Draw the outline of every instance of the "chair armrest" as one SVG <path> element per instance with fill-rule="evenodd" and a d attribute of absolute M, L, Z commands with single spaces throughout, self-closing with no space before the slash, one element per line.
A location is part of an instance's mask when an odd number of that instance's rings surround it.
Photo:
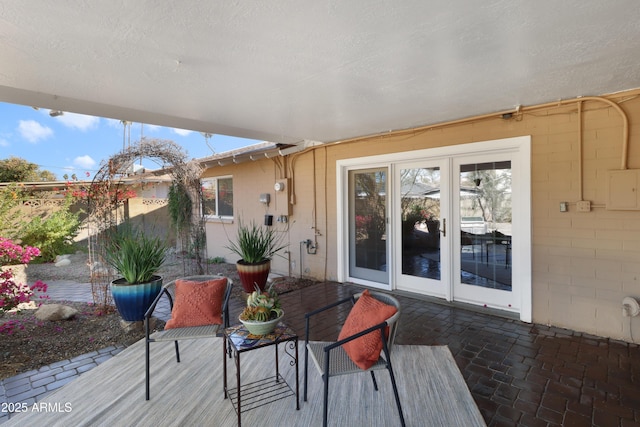
<path fill-rule="evenodd" d="M 154 300 L 148 309 L 145 313 L 145 319 L 150 318 L 152 315 L 157 305 L 164 294 L 166 294 L 169 299 L 170 307 L 171 310 L 173 307 L 173 299 L 167 288 L 167 286 L 165 286 Z"/>
<path fill-rule="evenodd" d="M 337 301 L 333 303 L 317 309 L 307 313 L 305 313 L 305 318 L 307 318 L 320 313 L 329 309 L 337 306 L 349 301 L 354 301 L 354 297 L 348 297 L 341 300 Z"/>
<path fill-rule="evenodd" d="M 146 339 L 148 340 L 150 336 L 150 319 L 157 305 L 165 293 L 169 301 L 171 311 L 173 307 L 173 299 L 168 289 L 170 284 L 166 284 L 168 285 L 163 286 L 161 291 L 154 300 L 145 314 L 144 321 L 144 326 Z"/>
<path fill-rule="evenodd" d="M 305 345 L 309 343 L 310 324 L 310 320 L 312 316 L 319 314 L 325 311 L 345 303 L 350 302 L 354 303 L 355 301 L 353 296 L 351 296 L 335 302 L 307 313 L 305 315 Z"/>
<path fill-rule="evenodd" d="M 336 349 L 347 343 L 370 333 L 375 333 L 376 329 L 380 331 L 380 337 L 382 341 L 382 350 L 385 356 L 385 360 L 389 361 L 389 349 L 385 335 L 385 331 L 388 325 L 386 321 L 383 322 L 342 339 L 333 343 L 327 345 L 322 348 L 325 354 L 324 359 L 324 375 L 329 375 L 331 363 L 331 351 Z"/>
<path fill-rule="evenodd" d="M 365 335 L 377 330 L 380 330 L 383 343 L 386 342 L 385 330 L 388 325 L 387 321 L 383 321 L 383 322 L 368 328 L 364 330 L 335 342 L 328 345 L 324 347 L 324 351 L 327 352 L 344 344 Z"/>
<path fill-rule="evenodd" d="M 389 362 L 389 349 L 385 335 L 385 331 L 388 325 L 387 320 L 381 323 L 366 329 L 343 339 L 331 344 L 326 345 L 323 349 L 325 353 L 324 362 L 324 371 L 325 375 L 329 375 L 330 371 L 331 351 L 338 348 L 344 344 L 354 340 L 370 333 L 380 330 L 382 345 L 382 350 L 385 356 L 385 360 Z"/>
<path fill-rule="evenodd" d="M 226 287 L 222 309 L 223 326 L 226 330 L 230 325 L 229 314 L 229 306 L 228 308 L 231 293 L 233 285 L 233 281 L 227 277 L 227 287 Z"/>

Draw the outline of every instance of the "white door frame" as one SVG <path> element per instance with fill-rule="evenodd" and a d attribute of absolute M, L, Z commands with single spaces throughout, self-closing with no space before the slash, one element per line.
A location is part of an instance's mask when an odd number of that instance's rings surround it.
<path fill-rule="evenodd" d="M 390 247 L 388 268 L 389 278 L 389 285 L 349 278 L 348 267 L 348 219 L 346 213 L 348 209 L 348 170 L 375 167 L 389 167 L 388 182 L 388 192 L 393 191 L 395 178 L 392 172 L 395 163 L 411 160 L 443 158 L 461 156 L 507 152 L 512 153 L 512 177 L 514 191 L 520 192 L 519 202 L 513 204 L 514 234 L 518 236 L 514 241 L 512 252 L 514 282 L 518 281 L 520 305 L 519 312 L 521 321 L 532 322 L 531 227 L 531 136 L 516 137 L 427 149 L 340 160 L 336 161 L 337 229 L 337 281 L 344 282 L 349 281 L 376 288 L 391 290 L 397 287 L 394 271 L 397 261 L 396 249 Z M 394 242 L 394 236 L 398 232 L 396 222 L 392 217 L 389 223 L 390 242 Z M 390 194 L 387 200 L 392 201 L 395 197 Z M 396 215 L 392 210 L 391 216 Z"/>

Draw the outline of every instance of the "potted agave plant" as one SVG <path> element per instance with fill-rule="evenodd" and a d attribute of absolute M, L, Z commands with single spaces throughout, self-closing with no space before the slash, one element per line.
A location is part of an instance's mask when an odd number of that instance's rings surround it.
<path fill-rule="evenodd" d="M 144 314 L 160 292 L 162 287 L 162 277 L 156 274 L 165 261 L 167 245 L 160 238 L 141 231 L 129 223 L 123 223 L 112 232 L 107 234 L 107 241 L 105 245 L 105 261 L 123 277 L 111 282 L 111 292 L 118 311 L 123 319 L 127 321 L 144 321 Z"/>
<path fill-rule="evenodd" d="M 236 264 L 240 280 L 246 293 L 251 293 L 257 285 L 260 290 L 264 290 L 270 270 L 271 263 L 271 259 L 275 254 L 287 245 L 281 244 L 281 238 L 274 229 L 264 226 L 260 226 L 253 222 L 248 225 L 239 220 L 236 239 L 226 247 L 242 258 Z"/>
<path fill-rule="evenodd" d="M 239 319 L 250 333 L 254 335 L 264 335 L 273 331 L 284 315 L 284 311 L 281 309 L 279 297 L 272 287 L 265 291 L 261 291 L 256 285 L 255 291 L 250 294 L 247 299 L 247 304 L 242 313 L 240 314 Z"/>

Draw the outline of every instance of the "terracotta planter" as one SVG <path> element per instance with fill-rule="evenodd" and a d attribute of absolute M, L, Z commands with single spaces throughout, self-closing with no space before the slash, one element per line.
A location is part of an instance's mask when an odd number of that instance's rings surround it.
<path fill-rule="evenodd" d="M 265 288 L 270 270 L 270 260 L 266 260 L 258 264 L 246 264 L 243 260 L 239 260 L 236 265 L 239 276 L 243 289 L 247 293 L 252 293 L 255 289 L 254 283 L 255 285 L 256 283 L 262 292 Z"/>
<path fill-rule="evenodd" d="M 142 321 L 147 310 L 160 292 L 162 288 L 162 277 L 154 275 L 149 283 L 137 284 L 129 284 L 123 278 L 115 280 L 111 283 L 111 292 L 118 311 L 123 319 L 127 321 Z"/>

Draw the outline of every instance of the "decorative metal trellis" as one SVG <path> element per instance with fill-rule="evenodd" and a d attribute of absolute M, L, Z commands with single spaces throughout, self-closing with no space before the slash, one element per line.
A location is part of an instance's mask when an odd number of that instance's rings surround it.
<path fill-rule="evenodd" d="M 160 163 L 163 171 L 171 176 L 172 184 L 178 187 L 191 201 L 190 217 L 177 230 L 182 258 L 184 275 L 205 274 L 206 265 L 206 238 L 204 220 L 201 212 L 202 196 L 200 181 L 202 169 L 196 161 L 186 161 L 187 156 L 179 145 L 169 140 L 142 138 L 139 142 L 132 144 L 102 163 L 91 184 L 88 197 L 88 244 L 92 291 L 95 304 L 106 307 L 112 305 L 110 290 L 110 282 L 115 279 L 113 270 L 106 265 L 104 249 L 111 230 L 126 221 L 130 221 L 128 205 L 129 196 L 127 189 L 144 182 L 148 175 L 134 173 L 133 166 L 138 159 L 148 159 Z"/>

